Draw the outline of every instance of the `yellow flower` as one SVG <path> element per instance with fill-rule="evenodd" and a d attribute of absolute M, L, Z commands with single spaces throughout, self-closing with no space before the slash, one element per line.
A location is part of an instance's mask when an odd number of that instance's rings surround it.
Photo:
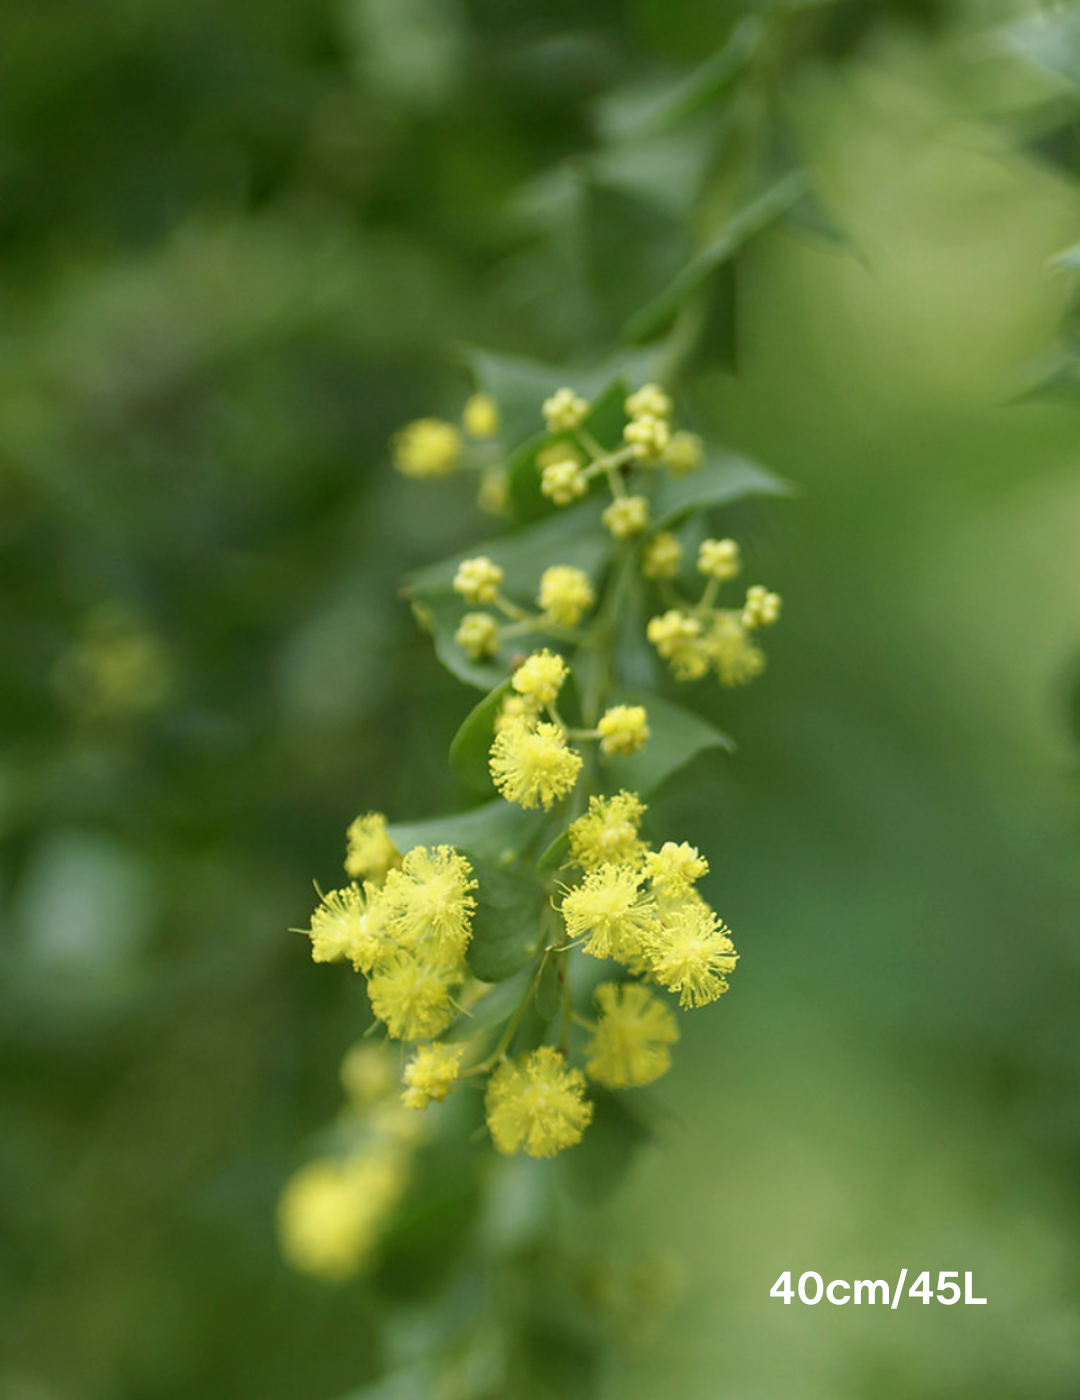
<path fill-rule="evenodd" d="M 498 407 L 495 400 L 486 393 L 479 392 L 472 395 L 465 403 L 462 415 L 462 422 L 466 432 L 473 438 L 484 440 L 494 438 L 498 433 L 500 424 Z"/>
<path fill-rule="evenodd" d="M 425 1109 L 431 1102 L 442 1102 L 458 1079 L 464 1046 L 434 1044 L 418 1048 L 404 1069 L 405 1090 L 401 1098 L 406 1107 L 415 1110 Z"/>
<path fill-rule="evenodd" d="M 650 619 L 646 631 L 647 638 L 656 648 L 661 657 L 669 661 L 676 677 L 681 680 L 698 679 L 708 671 L 711 657 L 704 647 L 702 636 L 703 629 L 700 620 L 678 609 L 672 609 L 662 615 Z"/>
<path fill-rule="evenodd" d="M 775 624 L 779 619 L 782 601 L 779 595 L 759 585 L 749 587 L 741 619 L 744 627 L 751 629 Z"/>
<path fill-rule="evenodd" d="M 453 472 L 459 464 L 462 445 L 461 433 L 453 424 L 434 418 L 425 418 L 409 424 L 398 433 L 393 445 L 395 466 L 404 475 L 417 478 L 437 477 Z"/>
<path fill-rule="evenodd" d="M 491 1076 L 486 1096 L 486 1115 L 493 1142 L 498 1151 L 507 1154 L 523 1151 L 536 1158 L 545 1158 L 579 1142 L 592 1117 L 594 1107 L 583 1097 L 586 1084 L 582 1071 L 568 1067 L 563 1057 L 552 1047 L 541 1047 L 524 1055 L 518 1062 L 501 1064 Z"/>
<path fill-rule="evenodd" d="M 765 665 L 765 655 L 751 638 L 738 613 L 722 610 L 716 613 L 703 644 L 706 655 L 713 665 L 722 684 L 729 687 L 746 684 L 760 674 Z"/>
<path fill-rule="evenodd" d="M 597 988 L 595 998 L 601 1010 L 601 1016 L 587 1048 L 586 1070 L 590 1078 L 606 1087 L 614 1089 L 644 1086 L 656 1080 L 670 1068 L 671 1059 L 668 1047 L 679 1039 L 679 1033 L 675 1018 L 669 1008 L 643 986 L 633 982 L 624 984 L 604 983 Z"/>
<path fill-rule="evenodd" d="M 602 513 L 602 521 L 613 537 L 620 540 L 627 540 L 640 533 L 647 527 L 649 519 L 648 501 L 643 495 L 616 498 Z"/>
<path fill-rule="evenodd" d="M 677 577 L 683 554 L 683 548 L 676 536 L 669 532 L 660 532 L 644 545 L 642 553 L 642 571 L 647 578 L 659 580 Z"/>
<path fill-rule="evenodd" d="M 546 649 L 542 649 L 526 658 L 516 669 L 512 678 L 512 687 L 536 708 L 554 703 L 568 674 L 568 667 L 562 657 Z"/>
<path fill-rule="evenodd" d="M 546 810 L 573 788 L 582 764 L 581 755 L 567 746 L 563 732 L 557 725 L 542 722 L 535 724 L 515 718 L 506 721 L 498 730 L 491 749 L 490 769 L 494 785 L 505 798 L 528 809 L 542 805 Z"/>
<path fill-rule="evenodd" d="M 680 476 L 699 469 L 703 460 L 703 441 L 697 434 L 680 430 L 672 435 L 663 454 L 663 460 L 673 475 Z"/>
<path fill-rule="evenodd" d="M 401 855 L 388 835 L 386 818 L 382 814 L 373 812 L 356 817 L 347 830 L 347 853 L 345 863 L 346 873 L 354 879 L 368 879 L 380 884 L 388 871 L 401 863 Z"/>
<path fill-rule="evenodd" d="M 294 1269 L 338 1282 L 352 1276 L 370 1259 L 387 1218 L 403 1194 L 408 1178 L 407 1163 L 399 1151 L 377 1148 L 352 1159 L 320 1158 L 301 1167 L 288 1182 L 278 1204 L 278 1231 L 283 1254 Z"/>
<path fill-rule="evenodd" d="M 650 736 L 645 707 L 639 706 L 618 705 L 609 708 L 600 719 L 597 726 L 601 739 L 601 751 L 605 756 L 630 755 L 637 753 L 644 747 Z"/>
<path fill-rule="evenodd" d="M 670 430 L 666 418 L 645 414 L 635 418 L 625 426 L 623 433 L 624 439 L 631 447 L 636 458 L 644 462 L 655 462 L 660 458 L 669 444 Z"/>
<path fill-rule="evenodd" d="M 684 842 L 677 844 L 669 841 L 663 844 L 659 852 L 649 852 L 645 858 L 645 873 L 655 889 L 661 889 L 665 894 L 684 893 L 695 882 L 709 872 L 708 862 L 701 856 L 696 848 Z"/>
<path fill-rule="evenodd" d="M 342 1085 L 351 1103 L 357 1108 L 366 1108 L 391 1093 L 396 1086 L 397 1076 L 395 1057 L 386 1045 L 360 1041 L 350 1047 L 343 1058 L 339 1072 Z"/>
<path fill-rule="evenodd" d="M 485 555 L 461 561 L 458 567 L 451 586 L 469 605 L 494 603 L 504 577 L 504 570 Z"/>
<path fill-rule="evenodd" d="M 580 467 L 576 462 L 566 458 L 545 464 L 541 470 L 540 492 L 559 506 L 565 506 L 584 496 L 588 489 L 588 481 Z"/>
<path fill-rule="evenodd" d="M 396 949 L 387 956 L 372 973 L 368 982 L 369 999 L 375 1016 L 385 1023 L 389 1034 L 393 1039 L 416 1040 L 433 1038 L 447 1028 L 456 1011 L 450 997 L 450 986 L 463 980 L 464 968 L 430 962 L 405 949 Z"/>
<path fill-rule="evenodd" d="M 454 639 L 471 660 L 478 661 L 488 659 L 497 653 L 499 644 L 499 629 L 497 620 L 488 613 L 471 612 L 464 615 L 454 635 Z"/>
<path fill-rule="evenodd" d="M 564 895 L 561 910 L 568 937 L 575 941 L 588 935 L 582 950 L 598 958 L 612 958 L 636 963 L 644 949 L 649 948 L 657 925 L 657 905 L 652 895 L 641 891 L 642 875 L 637 867 L 625 865 L 603 864 L 587 872 L 582 883 Z"/>
<path fill-rule="evenodd" d="M 401 868 L 390 872 L 381 894 L 379 912 L 385 932 L 401 946 L 444 960 L 460 960 L 470 939 L 472 915 L 477 902 L 471 893 L 477 886 L 469 861 L 446 844 L 435 848 L 419 846 L 408 852 Z"/>
<path fill-rule="evenodd" d="M 680 994 L 680 1006 L 697 1007 L 713 1001 L 728 989 L 727 974 L 733 971 L 738 957 L 730 937 L 730 931 L 712 909 L 701 900 L 689 900 L 664 914 L 663 926 L 658 926 L 650 941 L 647 956 L 649 970 L 658 983 L 669 990 Z"/>
<path fill-rule="evenodd" d="M 625 412 L 632 418 L 651 417 L 664 420 L 670 416 L 673 405 L 670 397 L 661 387 L 654 383 L 648 383 L 625 400 Z"/>
<path fill-rule="evenodd" d="M 593 606 L 595 595 L 588 577 L 580 568 L 556 565 L 545 570 L 541 576 L 539 586 L 538 602 L 547 620 L 558 626 L 575 627 L 586 611 Z"/>
<path fill-rule="evenodd" d="M 542 404 L 542 412 L 549 433 L 567 432 L 576 429 L 585 419 L 589 411 L 589 403 L 574 393 L 572 389 L 564 387 L 559 389 Z"/>
<path fill-rule="evenodd" d="M 572 823 L 569 829 L 571 860 L 586 871 L 604 865 L 638 865 L 645 848 L 638 836 L 641 819 L 646 809 L 637 794 L 622 791 L 611 798 L 591 796 L 587 813 Z"/>
<path fill-rule="evenodd" d="M 698 572 L 721 581 L 727 581 L 737 576 L 741 569 L 741 563 L 739 547 L 736 541 L 729 539 L 706 539 L 700 544 L 697 564 Z"/>
<path fill-rule="evenodd" d="M 531 723 L 536 716 L 534 707 L 521 696 L 515 693 L 508 693 L 504 698 L 495 719 L 494 729 L 496 734 L 509 723 L 516 720 L 521 720 Z"/>
<path fill-rule="evenodd" d="M 312 916 L 308 932 L 312 942 L 312 959 L 317 962 L 330 962 L 348 958 L 358 970 L 369 970 L 384 946 L 380 920 L 373 902 L 368 896 L 376 893 L 369 887 L 363 894 L 355 883 L 343 889 L 331 891 L 323 896 Z"/>

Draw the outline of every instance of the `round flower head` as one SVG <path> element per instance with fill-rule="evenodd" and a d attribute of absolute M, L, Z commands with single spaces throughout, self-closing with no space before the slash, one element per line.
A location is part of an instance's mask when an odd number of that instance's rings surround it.
<path fill-rule="evenodd" d="M 407 425 L 396 437 L 393 447 L 395 465 L 402 474 L 416 478 L 428 478 L 446 475 L 454 471 L 459 463 L 462 445 L 461 433 L 453 424 L 434 418 L 425 418 Z"/>
<path fill-rule="evenodd" d="M 642 552 L 642 571 L 647 578 L 658 580 L 675 578 L 679 570 L 683 553 L 682 545 L 674 534 L 667 532 L 660 532 L 644 545 Z"/>
<path fill-rule="evenodd" d="M 633 450 L 633 454 L 639 461 L 652 462 L 659 460 L 670 442 L 670 430 L 666 419 L 647 414 L 633 419 L 625 427 L 623 433 L 624 439 Z"/>
<path fill-rule="evenodd" d="M 748 634 L 739 614 L 728 611 L 718 611 L 703 644 L 708 659 L 715 668 L 721 684 L 730 687 L 746 684 L 760 674 L 765 665 L 765 655 Z"/>
<path fill-rule="evenodd" d="M 568 673 L 568 668 L 563 657 L 544 649 L 527 657 L 515 671 L 512 678 L 512 687 L 536 708 L 554 704 Z"/>
<path fill-rule="evenodd" d="M 630 539 L 646 529 L 649 521 L 649 510 L 647 498 L 640 495 L 616 498 L 602 513 L 602 521 L 613 537 L 620 540 Z"/>
<path fill-rule="evenodd" d="M 540 577 L 538 602 L 547 620 L 559 626 L 574 627 L 580 622 L 583 615 L 594 603 L 595 595 L 588 577 L 581 569 L 571 566 L 557 566 L 547 568 Z"/>
<path fill-rule="evenodd" d="M 782 600 L 779 595 L 759 585 L 749 587 L 741 619 L 743 625 L 748 629 L 773 625 L 779 620 Z"/>
<path fill-rule="evenodd" d="M 698 571 L 704 575 L 722 581 L 727 581 L 737 576 L 741 569 L 739 545 L 732 539 L 706 539 L 700 544 L 697 565 Z"/>
<path fill-rule="evenodd" d="M 494 438 L 498 433 L 500 424 L 498 408 L 494 399 L 486 393 L 479 392 L 472 395 L 465 403 L 462 415 L 462 423 L 467 434 L 475 439 L 484 440 Z"/>
<path fill-rule="evenodd" d="M 431 953 L 442 960 L 461 960 L 471 934 L 471 919 L 477 903 L 471 892 L 478 886 L 468 860 L 447 845 L 434 848 L 418 846 L 406 854 L 401 868 L 390 872 L 380 898 L 380 917 L 386 933 L 403 947 Z"/>
<path fill-rule="evenodd" d="M 454 591 L 463 597 L 467 603 L 474 605 L 494 602 L 504 578 L 504 570 L 485 555 L 462 561 L 458 567 L 452 584 Z"/>
<path fill-rule="evenodd" d="M 464 968 L 453 968 L 427 961 L 404 949 L 395 949 L 373 971 L 368 982 L 368 995 L 375 1016 L 385 1024 L 390 1037 L 408 1041 L 433 1038 L 446 1029 L 456 1012 L 450 998 L 450 986 L 463 980 Z"/>
<path fill-rule="evenodd" d="M 663 461 L 673 475 L 678 476 L 684 475 L 699 469 L 703 460 L 703 441 L 698 435 L 687 431 L 680 431 L 671 435 L 663 454 Z"/>
<path fill-rule="evenodd" d="M 581 1071 L 568 1067 L 564 1059 L 554 1048 L 544 1046 L 530 1052 L 514 1063 L 502 1063 L 492 1074 L 486 1096 L 486 1115 L 493 1142 L 498 1151 L 507 1154 L 523 1151 L 534 1158 L 547 1158 L 580 1141 L 593 1115 L 593 1105 L 584 1099 L 585 1079 Z"/>
<path fill-rule="evenodd" d="M 631 982 L 623 984 L 605 983 L 597 988 L 595 996 L 601 1015 L 587 1048 L 586 1073 L 596 1082 L 613 1089 L 644 1086 L 656 1080 L 670 1068 L 670 1045 L 678 1041 L 679 1033 L 674 1015 L 662 1001 L 641 984 Z"/>
<path fill-rule="evenodd" d="M 546 809 L 569 792 L 575 784 L 582 764 L 581 755 L 567 746 L 563 732 L 557 725 L 543 722 L 534 724 L 519 718 L 511 718 L 501 725 L 495 737 L 490 754 L 490 770 L 494 784 L 503 797 L 526 808 L 542 806 Z"/>
<path fill-rule="evenodd" d="M 407 1167 L 399 1152 L 380 1148 L 350 1159 L 319 1158 L 305 1165 L 289 1180 L 278 1205 L 278 1228 L 282 1252 L 294 1268 L 335 1282 L 351 1277 L 370 1259 L 387 1216 L 401 1197 L 407 1183 Z"/>
<path fill-rule="evenodd" d="M 608 709 L 598 722 L 598 731 L 601 737 L 601 751 L 605 756 L 630 755 L 637 753 L 644 747 L 650 735 L 645 707 L 639 706 L 617 705 Z"/>
<path fill-rule="evenodd" d="M 497 620 L 488 613 L 478 612 L 471 612 L 464 615 L 454 635 L 454 640 L 472 661 L 481 661 L 491 658 L 497 653 L 499 644 L 499 629 Z"/>
<path fill-rule="evenodd" d="M 676 677 L 681 680 L 698 679 L 708 671 L 711 658 L 702 641 L 702 625 L 699 619 L 677 609 L 672 609 L 662 615 L 650 619 L 646 631 L 647 638 L 656 648 L 661 657 L 668 660 Z"/>
<path fill-rule="evenodd" d="M 574 393 L 572 389 L 564 387 L 559 389 L 542 404 L 542 411 L 549 433 L 568 432 L 580 426 L 589 412 L 589 403 Z"/>
<path fill-rule="evenodd" d="M 673 405 L 670 397 L 661 387 L 654 383 L 648 383 L 625 400 L 625 412 L 632 418 L 650 417 L 664 419 L 670 417 Z"/>
<path fill-rule="evenodd" d="M 680 994 L 680 1006 L 697 1007 L 713 1001 L 728 989 L 727 974 L 733 971 L 738 957 L 730 937 L 730 931 L 712 909 L 701 900 L 689 900 L 664 914 L 664 924 L 649 942 L 648 966 L 652 976 L 661 986 Z"/>
<path fill-rule="evenodd" d="M 348 958 L 358 970 L 368 970 L 384 947 L 379 918 L 373 905 L 355 883 L 343 889 L 332 891 L 323 896 L 311 919 L 309 934 L 312 941 L 312 957 L 315 962 L 330 962 Z"/>
<path fill-rule="evenodd" d="M 588 871 L 582 883 L 567 893 L 563 899 L 561 909 L 568 937 L 573 941 L 588 936 L 582 950 L 598 958 L 612 958 L 636 963 L 644 949 L 649 947 L 657 925 L 657 906 L 651 894 L 641 892 L 641 873 L 634 866 L 605 864 Z"/>
<path fill-rule="evenodd" d="M 637 794 L 623 791 L 610 798 L 591 796 L 587 813 L 572 823 L 569 830 L 571 860 L 584 870 L 592 870 L 604 865 L 638 865 L 646 847 L 637 834 L 646 808 Z"/>
<path fill-rule="evenodd" d="M 390 870 L 401 863 L 401 855 L 388 835 L 386 817 L 379 813 L 370 813 L 356 817 L 347 830 L 347 851 L 345 863 L 346 874 L 355 879 L 369 879 L 379 884 Z"/>
<path fill-rule="evenodd" d="M 658 852 L 649 852 L 645 858 L 645 874 L 650 880 L 654 888 L 667 894 L 684 893 L 698 880 L 708 873 L 708 862 L 701 856 L 696 848 L 684 842 L 679 844 L 670 841 L 664 843 Z"/>
<path fill-rule="evenodd" d="M 567 459 L 562 459 L 542 466 L 540 492 L 559 506 L 566 506 L 585 495 L 588 489 L 588 481 L 577 462 Z"/>
<path fill-rule="evenodd" d="M 425 1109 L 431 1102 L 442 1102 L 458 1079 L 464 1046 L 435 1044 L 418 1048 L 404 1069 L 405 1090 L 401 1098 L 406 1107 L 416 1110 Z"/>

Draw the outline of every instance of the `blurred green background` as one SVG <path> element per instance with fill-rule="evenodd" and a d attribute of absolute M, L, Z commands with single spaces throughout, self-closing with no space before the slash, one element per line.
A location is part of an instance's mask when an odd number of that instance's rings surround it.
<path fill-rule="evenodd" d="M 454 348 L 467 343 L 569 364 L 611 354 L 620 321 L 574 204 L 574 173 L 594 165 L 666 189 L 702 131 L 651 148 L 633 136 L 635 112 L 724 44 L 750 6 L 696 1 L 358 0 L 279 4 L 7 2 L 0 6 L 0 764 L 0 1400 L 339 1400 L 408 1353 L 409 1311 L 374 1280 L 335 1290 L 291 1275 L 277 1257 L 272 1214 L 280 1186 L 339 1103 L 337 1062 L 368 1019 L 358 980 L 312 965 L 298 937 L 319 885 L 338 883 L 345 825 L 361 809 L 419 818 L 456 802 L 444 750 L 473 695 L 441 672 L 395 591 L 399 576 L 489 531 L 455 481 L 425 487 L 392 477 L 385 443 L 406 418 L 455 410 L 469 385 Z M 1073 101 L 1066 81 L 1028 68 L 994 35 L 1023 5 L 844 4 L 777 7 L 792 36 L 781 77 L 785 125 L 821 201 L 746 241 L 725 286 L 726 334 L 688 373 L 684 399 L 696 424 L 796 482 L 795 499 L 738 516 L 757 569 L 786 599 L 767 674 L 744 693 L 696 689 L 691 700 L 737 736 L 741 752 L 666 790 L 656 815 L 711 858 L 710 896 L 732 926 L 744 960 L 723 1004 L 687 1017 L 676 1069 L 658 1086 L 662 1131 L 599 1213 L 615 1272 L 646 1268 L 670 1281 L 650 1327 L 611 1322 L 590 1375 L 605 1396 L 731 1400 L 1070 1397 L 1080 1393 L 1080 976 L 1076 696 L 1080 670 L 1080 428 L 1071 408 L 1017 400 L 1058 332 L 1072 288 L 1046 261 L 1077 237 L 1080 196 L 1061 166 L 1023 149 L 1024 113 Z M 767 1292 L 782 1270 L 893 1280 L 901 1268 L 971 1271 L 986 1308 L 786 1308 Z M 625 241 L 649 261 L 652 232 L 628 221 Z"/>

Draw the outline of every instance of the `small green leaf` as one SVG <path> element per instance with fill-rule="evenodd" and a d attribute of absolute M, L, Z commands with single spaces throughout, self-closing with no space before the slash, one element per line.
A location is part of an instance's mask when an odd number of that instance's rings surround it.
<path fill-rule="evenodd" d="M 457 1041 L 484 1034 L 505 1022 L 517 1009 L 528 990 L 532 970 L 524 965 L 513 975 L 495 985 L 466 1011 L 462 1011 L 441 1038 L 448 1041 Z"/>
<path fill-rule="evenodd" d="M 398 850 L 404 853 L 416 846 L 433 846 L 444 844 L 475 853 L 488 862 L 498 865 L 510 862 L 533 839 L 543 823 L 543 814 L 527 811 L 500 798 L 469 811 L 414 823 L 389 825 L 388 833 Z"/>
<path fill-rule="evenodd" d="M 716 747 L 732 752 L 735 746 L 730 737 L 696 714 L 671 701 L 651 695 L 620 695 L 617 702 L 645 705 L 651 734 L 640 754 L 610 759 L 605 764 L 608 788 L 621 788 L 647 795 L 705 751 Z"/>
<path fill-rule="evenodd" d="M 691 250 L 687 224 L 643 194 L 603 184 L 594 179 L 586 179 L 582 186 L 580 239 L 589 285 L 603 311 L 619 326 L 656 298 L 685 264 Z"/>
<path fill-rule="evenodd" d="M 507 678 L 477 704 L 460 726 L 451 743 L 449 757 L 452 770 L 462 782 L 481 791 L 489 791 L 492 786 L 488 760 L 497 717 L 505 697 L 511 689 L 511 681 Z"/>
<path fill-rule="evenodd" d="M 540 942 L 540 917 L 545 894 L 535 880 L 497 867 L 470 851 L 466 851 L 479 881 L 478 902 L 467 958 L 473 973 L 483 981 L 500 982 L 513 975 L 536 955 Z"/>
<path fill-rule="evenodd" d="M 562 867 L 566 861 L 569 851 L 569 835 L 565 830 L 552 841 L 539 857 L 537 863 L 537 870 L 542 873 Z"/>
<path fill-rule="evenodd" d="M 752 460 L 724 450 L 708 450 L 706 462 L 699 470 L 680 477 L 667 477 L 660 483 L 655 497 L 653 530 L 669 529 L 694 512 L 728 504 L 749 495 L 788 495 L 794 488 Z"/>

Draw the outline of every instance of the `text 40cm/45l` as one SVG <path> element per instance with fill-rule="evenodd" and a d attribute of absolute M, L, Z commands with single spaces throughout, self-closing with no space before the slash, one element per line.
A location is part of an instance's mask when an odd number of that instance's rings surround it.
<path fill-rule="evenodd" d="M 883 1279 L 833 1280 L 826 1284 L 817 1271 L 807 1271 L 801 1275 L 796 1286 L 792 1287 L 792 1271 L 783 1271 L 770 1290 L 770 1296 L 789 1304 L 795 1299 L 807 1305 L 816 1305 L 824 1299 L 837 1306 L 849 1303 L 880 1303 L 895 1310 L 903 1296 L 908 1270 L 905 1266 L 893 1287 Z M 950 1306 L 962 1301 L 965 1305 L 986 1305 L 987 1299 L 973 1295 L 972 1272 L 965 1272 L 963 1294 L 958 1281 L 960 1271 L 942 1271 L 937 1274 L 936 1292 L 931 1282 L 931 1271 L 922 1271 L 907 1290 L 907 1297 L 918 1300 L 927 1305 L 934 1301 Z"/>

